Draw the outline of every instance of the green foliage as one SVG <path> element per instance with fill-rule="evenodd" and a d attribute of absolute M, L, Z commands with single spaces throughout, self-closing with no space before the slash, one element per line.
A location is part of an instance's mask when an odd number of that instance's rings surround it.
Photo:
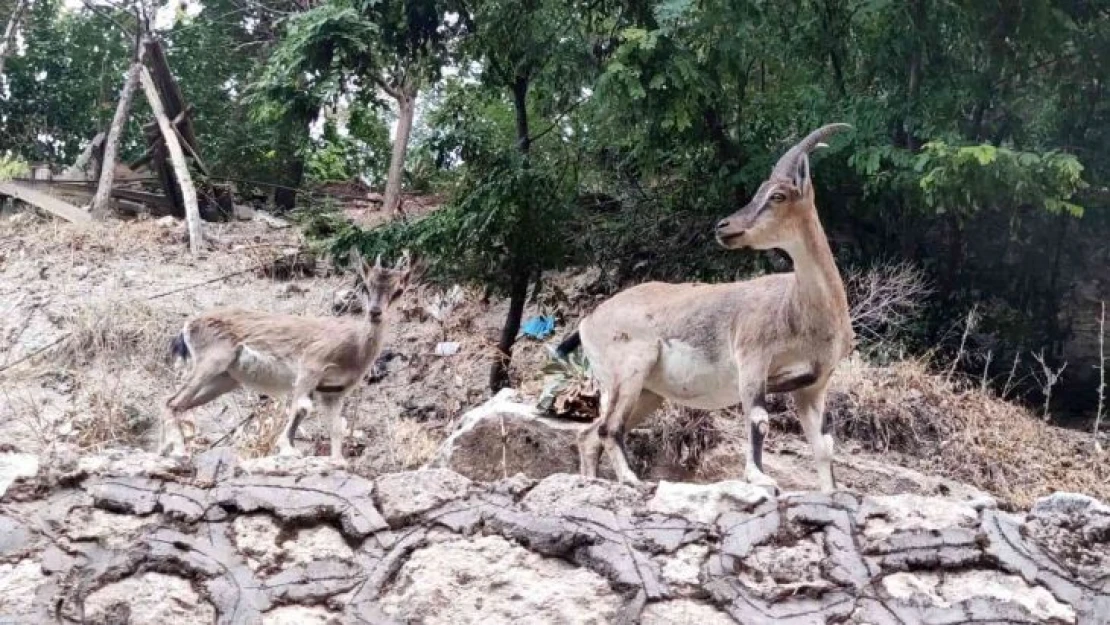
<path fill-rule="evenodd" d="M 36 0 L 24 17 L 23 37 L 26 47 L 22 54 L 13 55 L 6 60 L 4 82 L 7 87 L 7 97 L 0 97 L 0 146 L 32 162 L 42 161 L 67 162 L 78 155 L 82 146 L 101 129 L 106 130 L 114 111 L 116 97 L 127 69 L 130 43 L 102 19 L 90 19 L 87 15 L 62 10 L 60 0 Z M 137 144 L 140 136 L 132 133 L 124 151 Z M 115 11 L 122 21 L 128 18 L 124 11 Z"/>
<path fill-rule="evenodd" d="M 346 182 L 356 179 L 362 179 L 372 184 L 381 184 L 385 178 L 390 152 L 389 129 L 375 109 L 356 105 L 348 111 L 347 133 L 340 133 L 334 120 L 325 123 L 322 135 L 318 140 L 313 140 L 305 152 L 305 178 L 311 183 Z"/>
<path fill-rule="evenodd" d="M 535 167 L 525 168 L 509 160 L 500 167 L 484 171 L 474 180 L 461 184 L 465 191 L 457 196 L 446 206 L 422 219 L 410 222 L 397 220 L 384 227 L 370 231 L 350 229 L 335 237 L 332 251 L 337 257 L 353 246 L 369 257 L 379 254 L 394 258 L 407 248 L 427 259 L 427 279 L 446 283 L 462 283 L 487 285 L 504 294 L 510 286 L 505 266 L 512 262 L 526 263 L 526 271 L 560 266 L 565 256 L 564 239 L 552 233 L 568 223 L 571 213 L 570 197 L 566 184 L 551 172 Z M 522 250 L 528 252 L 522 259 L 516 255 Z"/>
<path fill-rule="evenodd" d="M 25 175 L 29 173 L 29 169 L 26 163 L 16 158 L 0 156 L 0 181 L 5 181 L 17 177 Z"/>
<path fill-rule="evenodd" d="M 988 206 L 1012 207 L 1022 205 L 1040 206 L 1052 214 L 1066 213 L 1075 217 L 1082 217 L 1084 208 L 1068 201 L 1087 184 L 1081 178 L 1083 167 L 1074 156 L 1056 152 L 1041 154 L 1017 151 L 985 145 L 959 147 L 949 146 L 941 141 L 925 144 L 922 151 L 914 160 L 914 170 L 922 173 L 919 183 L 925 204 L 940 214 L 950 210 L 969 212 L 977 208 Z"/>
<path fill-rule="evenodd" d="M 425 252 L 435 277 L 509 288 L 510 278 L 582 261 L 616 267 L 618 281 L 730 279 L 790 266 L 761 255 L 724 252 L 712 241 L 713 222 L 746 203 L 777 157 L 802 134 L 831 120 L 852 123 L 855 131 L 812 156 L 819 211 L 843 267 L 892 258 L 914 260 L 937 287 L 919 334 L 934 344 L 971 303 L 981 304 L 983 335 L 1002 344 L 1061 345 L 1070 340 L 1074 285 L 1097 283 L 1106 272 L 1104 242 L 1110 234 L 1110 197 L 1101 181 L 1110 176 L 1110 63 L 1110 21 L 1100 3 L 1042 0 L 1007 4 L 929 0 L 569 0 L 324 0 L 305 8 L 288 0 L 211 0 L 200 13 L 164 33 L 171 64 L 195 110 L 203 157 L 220 172 L 247 178 L 334 181 L 359 176 L 377 182 L 385 169 L 388 135 L 380 95 L 402 89 L 423 94 L 408 165 L 410 188 L 445 192 L 450 203 L 427 218 L 364 234 L 323 213 L 312 227 L 338 249 L 352 243 L 390 255 L 407 246 Z M 25 24 L 26 53 L 8 58 L 0 104 L 0 146 L 27 161 L 68 162 L 110 118 L 132 42 L 99 14 L 62 10 L 60 0 L 36 0 Z M 348 136 L 329 126 L 317 141 L 307 131 L 322 109 L 340 110 L 349 105 Z M 136 125 L 129 129 L 125 157 L 135 153 L 142 136 Z M 441 80 L 444 65 L 452 64 L 458 76 Z M 131 17 L 107 8 L 123 24 Z"/>

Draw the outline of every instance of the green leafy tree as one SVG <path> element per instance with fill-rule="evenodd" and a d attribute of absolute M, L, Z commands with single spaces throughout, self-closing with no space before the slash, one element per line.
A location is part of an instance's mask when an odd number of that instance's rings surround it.
<path fill-rule="evenodd" d="M 447 42 L 453 31 L 444 16 L 449 4 L 440 0 L 332 0 L 287 20 L 285 35 L 271 59 L 259 87 L 270 104 L 263 108 L 270 113 L 288 115 L 295 111 L 302 114 L 342 95 L 353 95 L 365 103 L 376 102 L 378 89 L 394 101 L 398 110 L 397 125 L 386 183 L 385 209 L 392 214 L 399 205 L 404 165 L 420 90 L 438 79 L 442 66 L 448 59 Z"/>

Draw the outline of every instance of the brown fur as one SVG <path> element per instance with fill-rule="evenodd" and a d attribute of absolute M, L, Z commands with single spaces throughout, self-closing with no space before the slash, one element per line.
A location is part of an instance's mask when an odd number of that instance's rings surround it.
<path fill-rule="evenodd" d="M 603 303 L 579 325 L 582 344 L 601 389 L 601 413 L 597 422 L 578 440 L 582 473 L 595 476 L 600 453 L 604 448 L 620 481 L 637 482 L 625 458 L 619 438 L 666 399 L 699 408 L 719 409 L 740 403 L 753 427 L 765 434 L 768 418 L 762 402 L 766 392 L 793 392 L 805 431 L 813 448 L 823 489 L 834 489 L 831 464 L 832 438 L 821 433 L 827 381 L 838 362 L 850 352 L 854 338 L 844 286 L 816 212 L 807 155 L 820 139 L 839 127 L 831 126 L 814 132 L 787 153 L 747 206 L 717 225 L 718 240 L 728 248 L 783 249 L 792 257 L 795 271 L 726 285 L 647 283 L 627 290 Z M 762 472 L 757 439 L 749 447 L 746 475 L 750 481 L 774 485 Z"/>
<path fill-rule="evenodd" d="M 295 456 L 294 438 L 300 422 L 317 403 L 329 421 L 332 457 L 342 458 L 341 444 L 345 430 L 340 413 L 345 398 L 377 359 L 383 344 L 389 308 L 407 285 L 409 269 L 385 269 L 378 263 L 370 268 L 352 249 L 351 262 L 358 275 L 358 291 L 364 300 L 365 318 L 360 320 L 342 318 L 302 317 L 231 308 L 210 310 L 186 322 L 180 338 L 186 355 L 194 360 L 186 383 L 167 401 L 163 424 L 162 453 L 185 454 L 185 443 L 178 417 L 186 411 L 243 386 L 271 395 L 290 395 L 292 399 L 289 419 L 278 442 L 279 453 Z"/>

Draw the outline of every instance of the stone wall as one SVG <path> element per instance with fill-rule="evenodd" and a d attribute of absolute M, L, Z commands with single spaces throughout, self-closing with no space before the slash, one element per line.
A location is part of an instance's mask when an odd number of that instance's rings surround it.
<path fill-rule="evenodd" d="M 919 623 L 1104 623 L 1110 618 L 1110 508 L 1080 495 L 1059 494 L 1041 501 L 1029 514 L 1001 513 L 986 499 L 973 503 L 914 495 L 876 496 L 796 493 L 773 497 L 740 481 L 698 485 L 664 482 L 638 489 L 561 473 L 536 482 L 522 476 L 488 483 L 475 482 L 444 468 L 363 479 L 323 459 L 237 461 L 228 450 L 214 450 L 185 465 L 132 450 L 85 458 L 45 458 L 36 472 L 24 466 L 0 496 L 0 623 L 515 623 Z"/>

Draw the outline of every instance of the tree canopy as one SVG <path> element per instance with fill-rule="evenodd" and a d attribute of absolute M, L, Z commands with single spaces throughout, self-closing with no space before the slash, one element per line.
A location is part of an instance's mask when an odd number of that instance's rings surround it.
<path fill-rule="evenodd" d="M 1110 152 L 1110 5 L 1094 0 L 1032 0 L 1004 5 L 978 0 L 370 0 L 205 0 L 159 34 L 195 112 L 207 159 L 223 174 L 291 186 L 355 177 L 444 193 L 449 204 L 421 221 L 399 220 L 371 232 L 348 226 L 330 230 L 336 251 L 356 244 L 368 252 L 422 251 L 430 264 L 428 278 L 486 285 L 520 303 L 547 270 L 589 262 L 611 267 L 623 285 L 647 279 L 719 280 L 766 270 L 773 259 L 724 252 L 712 243 L 712 223 L 747 200 L 786 145 L 829 121 L 851 123 L 856 131 L 813 156 L 819 210 L 844 267 L 908 259 L 927 272 L 935 286 L 930 312 L 915 330 L 919 348 L 937 344 L 970 305 L 979 305 L 984 318 L 977 339 L 995 351 L 1042 348 L 1063 359 L 1074 342 L 1074 318 L 1090 301 L 1076 299 L 1081 284 L 1106 292 Z M 26 160 L 66 163 L 108 122 L 130 54 L 125 7 L 114 0 L 90 1 L 97 9 L 67 9 L 57 0 L 31 0 L 19 21 L 19 46 L 7 57 L 0 93 L 0 152 Z M 508 353 L 517 328 L 509 321 L 500 347 Z M 2 0 L 1 22 L 21 3 Z M 141 133 L 131 131 L 123 152 L 136 148 Z M 390 155 L 399 174 L 388 177 Z M 397 119 L 392 146 L 388 125 Z"/>

